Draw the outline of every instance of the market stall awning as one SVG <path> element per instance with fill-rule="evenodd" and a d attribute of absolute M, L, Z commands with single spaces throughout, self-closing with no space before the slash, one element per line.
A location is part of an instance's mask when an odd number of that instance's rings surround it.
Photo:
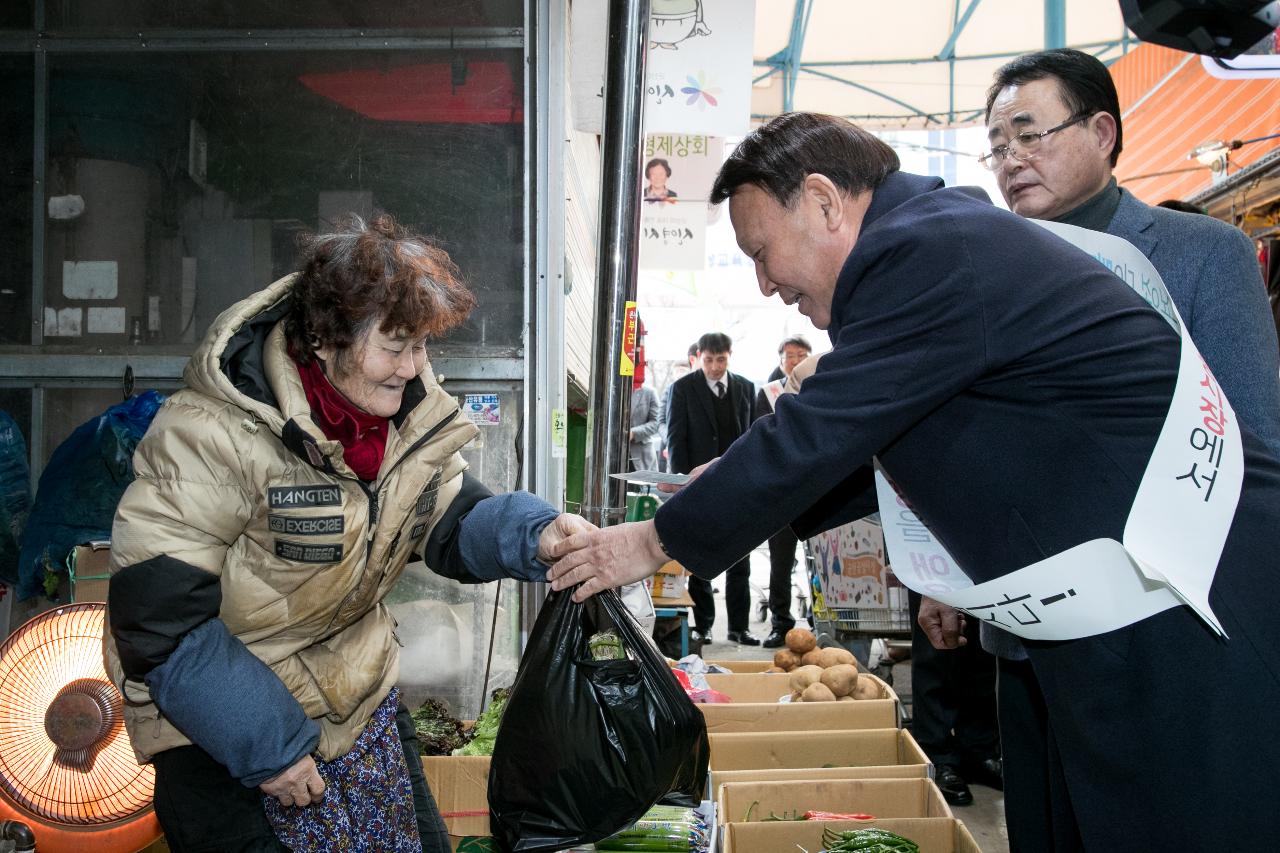
<path fill-rule="evenodd" d="M 986 92 L 995 69 L 1016 55 L 1050 46 L 1073 46 L 1112 61 L 1137 44 L 1125 28 L 1117 0 L 914 0 L 908 3 L 856 2 L 849 0 L 757 0 L 755 46 L 756 80 L 752 104 L 753 116 L 762 121 L 789 110 L 809 110 L 845 116 L 867 127 L 889 129 L 958 126 L 982 121 Z"/>
<path fill-rule="evenodd" d="M 1207 73 L 1199 56 L 1144 43 L 1110 67 L 1119 92 L 1125 134 L 1123 151 L 1115 173 L 1125 187 L 1149 204 L 1170 198 L 1190 198 L 1212 187 L 1213 177 L 1209 167 L 1188 156 L 1196 147 L 1208 142 L 1252 139 L 1280 132 L 1280 78 L 1244 79 L 1220 79 Z M 1230 153 L 1227 177 L 1261 160 L 1280 146 L 1280 138 L 1246 145 Z"/>

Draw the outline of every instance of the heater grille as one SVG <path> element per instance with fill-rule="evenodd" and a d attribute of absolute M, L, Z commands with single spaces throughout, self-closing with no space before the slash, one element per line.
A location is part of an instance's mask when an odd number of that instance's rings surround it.
<path fill-rule="evenodd" d="M 28 622 L 0 646 L 0 790 L 10 800 L 35 816 L 64 825 L 87 827 L 125 820 L 151 807 L 155 770 L 149 765 L 139 767 L 122 724 L 122 696 L 108 680 L 103 663 L 104 604 L 80 603 L 46 612 Z"/>

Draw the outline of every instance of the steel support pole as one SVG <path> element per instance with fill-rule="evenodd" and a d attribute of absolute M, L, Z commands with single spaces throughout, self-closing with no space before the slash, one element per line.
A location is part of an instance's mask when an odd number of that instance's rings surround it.
<path fill-rule="evenodd" d="M 601 527 L 622 521 L 625 515 L 625 483 L 609 476 L 625 468 L 632 377 L 619 375 L 626 317 L 625 302 L 635 300 L 640 208 L 640 162 L 643 140 L 643 116 L 649 0 L 610 0 L 602 148 L 602 174 L 597 263 L 597 289 L 594 312 L 589 407 L 589 429 L 585 476 L 584 515 Z"/>
<path fill-rule="evenodd" d="M 565 107 L 568 53 L 568 0 L 529 0 L 527 7 L 525 56 L 526 64 L 525 184 L 527 313 L 525 374 L 524 487 L 563 510 L 566 461 L 553 454 L 552 420 L 556 412 L 565 409 L 567 377 L 564 362 L 564 254 L 565 206 L 564 167 Z M 545 584 L 520 584 L 520 650 L 524 649 L 546 594 Z"/>

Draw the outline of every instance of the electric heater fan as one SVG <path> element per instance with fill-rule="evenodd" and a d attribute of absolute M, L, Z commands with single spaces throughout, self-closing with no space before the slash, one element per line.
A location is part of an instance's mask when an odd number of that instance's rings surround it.
<path fill-rule="evenodd" d="M 38 853 L 134 853 L 155 841 L 162 834 L 152 808 L 154 772 L 150 765 L 138 766 L 123 726 L 121 696 L 104 671 L 102 643 L 105 607 L 102 603 L 77 603 L 43 613 L 22 626 L 0 646 L 0 821 L 18 821 L 30 828 Z"/>

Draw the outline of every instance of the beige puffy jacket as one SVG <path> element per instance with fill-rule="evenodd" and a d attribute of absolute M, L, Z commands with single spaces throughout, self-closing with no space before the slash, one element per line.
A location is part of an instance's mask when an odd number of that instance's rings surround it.
<path fill-rule="evenodd" d="M 308 716 L 320 722 L 319 757 L 328 760 L 347 752 L 398 677 L 398 657 L 392 617 L 381 601 L 461 488 L 465 464 L 458 452 L 478 430 L 460 415 L 456 400 L 437 385 L 429 364 L 406 388 L 405 404 L 392 422 L 378 479 L 363 485 L 342 460 L 341 444 L 327 440 L 313 421 L 297 371 L 287 354 L 282 324 L 293 279 L 292 275 L 226 310 L 216 321 L 184 372 L 187 388 L 171 396 L 135 452 L 136 478 L 121 500 L 112 530 L 112 575 L 129 570 L 148 580 L 133 584 L 126 602 L 113 581 L 110 609 L 130 624 L 165 621 L 208 600 L 230 633 L 277 675 Z M 158 711 L 144 682 L 126 677 L 127 663 L 165 650 L 120 648 L 109 630 L 105 639 L 108 673 L 126 696 L 125 723 L 139 759 L 191 742 Z"/>

